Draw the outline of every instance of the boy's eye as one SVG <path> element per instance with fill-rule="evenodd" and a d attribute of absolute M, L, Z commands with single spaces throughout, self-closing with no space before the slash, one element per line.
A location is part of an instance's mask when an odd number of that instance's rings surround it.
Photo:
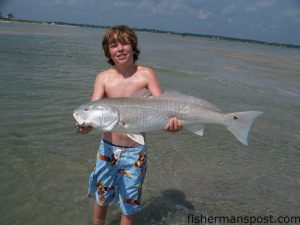
<path fill-rule="evenodd" d="M 130 42 L 124 42 L 120 43 L 112 43 L 108 46 L 111 48 L 116 48 L 118 45 L 119 44 L 123 45 L 121 46 L 126 46 L 130 45 Z"/>

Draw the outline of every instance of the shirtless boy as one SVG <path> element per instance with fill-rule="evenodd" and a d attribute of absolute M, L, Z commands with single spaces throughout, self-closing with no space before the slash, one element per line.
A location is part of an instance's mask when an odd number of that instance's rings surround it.
<path fill-rule="evenodd" d="M 90 177 L 89 195 L 95 195 L 96 199 L 93 208 L 93 225 L 104 225 L 105 218 L 109 203 L 114 200 L 119 203 L 122 212 L 121 221 L 121 225 L 130 225 L 134 224 L 135 214 L 141 211 L 141 195 L 143 180 L 146 170 L 146 145 L 141 145 L 129 138 L 126 134 L 106 132 L 103 132 L 100 146 L 98 152 L 96 166 Z M 144 88 L 149 89 L 154 97 L 161 95 L 160 85 L 156 74 L 151 68 L 140 66 L 135 63 L 138 58 L 140 52 L 137 46 L 137 37 L 133 30 L 125 26 L 116 26 L 107 30 L 103 38 L 102 47 L 107 58 L 112 67 L 98 74 L 95 81 L 92 101 L 98 100 L 102 98 L 127 97 L 132 95 Z M 170 132 L 175 132 L 181 129 L 180 123 L 177 118 L 172 118 L 164 129 Z M 92 127 L 81 127 L 80 132 L 84 134 L 91 131 Z"/>

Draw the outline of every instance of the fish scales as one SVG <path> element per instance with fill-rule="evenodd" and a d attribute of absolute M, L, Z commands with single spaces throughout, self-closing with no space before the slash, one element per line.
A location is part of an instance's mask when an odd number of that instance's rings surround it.
<path fill-rule="evenodd" d="M 223 113 L 214 105 L 204 100 L 191 96 L 187 96 L 177 92 L 172 91 L 158 97 L 136 97 L 106 98 L 85 104 L 75 109 L 74 114 L 75 119 L 80 126 L 91 126 L 99 129 L 103 131 L 118 132 L 124 132 L 131 138 L 139 143 L 144 144 L 143 136 L 137 133 L 162 129 L 168 123 L 171 118 L 176 116 L 181 122 L 184 128 L 198 135 L 203 135 L 204 124 L 219 124 L 224 126 L 241 142 L 246 145 L 248 144 L 247 137 L 251 126 L 253 122 L 262 112 L 256 111 L 252 111 L 228 113 Z"/>
<path fill-rule="evenodd" d="M 177 116 L 181 120 L 183 125 L 186 124 L 198 122 L 199 123 L 219 123 L 224 120 L 223 113 L 213 111 L 201 105 L 191 103 L 187 103 L 180 100 L 172 99 L 156 98 L 152 98 L 150 102 L 148 99 L 138 98 L 125 99 L 123 98 L 115 98 L 111 99 L 104 99 L 101 104 L 107 104 L 113 107 L 118 108 L 120 115 L 120 122 L 124 124 L 127 128 L 135 132 L 150 131 L 164 127 L 162 125 L 167 123 L 172 117 Z M 116 127 L 113 131 L 119 131 L 120 127 Z"/>

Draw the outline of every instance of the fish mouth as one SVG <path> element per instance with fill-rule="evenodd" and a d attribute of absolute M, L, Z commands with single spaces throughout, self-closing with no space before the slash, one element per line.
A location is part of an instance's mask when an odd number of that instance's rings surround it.
<path fill-rule="evenodd" d="M 85 120 L 79 115 L 75 112 L 74 111 L 73 116 L 76 122 L 76 126 L 84 126 L 85 122 Z"/>

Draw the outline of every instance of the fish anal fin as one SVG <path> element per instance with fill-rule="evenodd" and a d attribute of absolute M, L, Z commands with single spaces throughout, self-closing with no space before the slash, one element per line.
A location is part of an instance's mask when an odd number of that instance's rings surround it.
<path fill-rule="evenodd" d="M 187 124 L 189 125 L 185 125 L 184 128 L 185 129 L 190 131 L 194 133 L 195 134 L 200 135 L 198 136 L 203 136 L 204 129 L 204 125 L 202 124 Z"/>
<path fill-rule="evenodd" d="M 127 133 L 127 136 L 136 142 L 142 145 L 146 145 L 145 144 L 144 136 L 142 134 L 138 133 Z"/>

